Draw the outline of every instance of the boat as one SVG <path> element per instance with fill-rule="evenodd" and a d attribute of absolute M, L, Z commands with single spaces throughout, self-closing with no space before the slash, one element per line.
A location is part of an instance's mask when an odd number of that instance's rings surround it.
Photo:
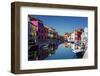
<path fill-rule="evenodd" d="M 84 54 L 85 50 L 84 52 L 84 49 L 76 49 L 72 51 L 75 53 L 78 58 L 82 58 Z"/>

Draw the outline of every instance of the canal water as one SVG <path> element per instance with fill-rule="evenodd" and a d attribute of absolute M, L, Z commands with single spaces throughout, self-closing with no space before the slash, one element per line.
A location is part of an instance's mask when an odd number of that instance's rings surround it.
<path fill-rule="evenodd" d="M 58 59 L 72 59 L 77 58 L 76 54 L 72 51 L 74 50 L 68 47 L 65 47 L 64 43 L 61 44 L 57 46 L 59 47 L 55 50 L 55 53 L 50 56 L 49 55 L 46 59 L 45 57 L 45 60 L 50 60 L 55 59 L 53 60 Z"/>
<path fill-rule="evenodd" d="M 62 43 L 57 43 L 53 44 L 55 43 L 51 44 L 48 44 L 40 46 L 38 45 L 32 46 L 28 51 L 28 58 L 29 62 L 31 60 L 49 60 L 64 59 L 73 59 L 82 58 L 84 54 L 85 48 L 86 47 L 82 47 L 85 45 L 81 45 L 79 46 L 74 43 L 69 43 L 66 42 Z"/>

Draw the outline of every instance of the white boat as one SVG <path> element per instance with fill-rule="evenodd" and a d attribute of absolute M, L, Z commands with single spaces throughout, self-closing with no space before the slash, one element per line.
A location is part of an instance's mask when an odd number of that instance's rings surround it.
<path fill-rule="evenodd" d="M 76 49 L 72 51 L 75 53 L 83 52 L 85 50 L 81 49 Z"/>

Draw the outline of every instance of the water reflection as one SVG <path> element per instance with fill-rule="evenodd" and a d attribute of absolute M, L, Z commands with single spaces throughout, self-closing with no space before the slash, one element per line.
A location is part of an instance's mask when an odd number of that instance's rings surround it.
<path fill-rule="evenodd" d="M 56 59 L 71 59 L 78 58 L 82 58 L 86 49 L 85 44 L 84 43 L 78 44 L 76 44 L 72 42 L 66 42 L 62 43 L 58 44 L 59 43 L 54 44 L 53 42 L 53 44 L 39 45 L 35 45 L 30 47 L 28 53 L 28 60 L 42 60 L 47 59 L 45 60 Z"/>
<path fill-rule="evenodd" d="M 77 58 L 82 58 L 84 54 L 87 49 L 87 46 L 83 43 L 76 44 L 76 43 L 65 42 L 65 44 L 64 42 L 65 48 L 71 48 L 74 53 L 76 54 Z"/>
<path fill-rule="evenodd" d="M 31 60 L 42 60 L 49 56 L 53 56 L 51 55 L 55 54 L 55 50 L 59 47 L 58 46 L 57 44 L 48 44 L 44 45 L 40 45 L 42 46 L 36 45 L 33 46 L 29 49 L 28 54 L 28 59 Z"/>

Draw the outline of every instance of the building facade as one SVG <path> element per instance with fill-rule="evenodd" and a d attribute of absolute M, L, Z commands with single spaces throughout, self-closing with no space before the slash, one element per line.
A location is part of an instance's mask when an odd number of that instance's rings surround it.
<path fill-rule="evenodd" d="M 69 38 L 70 34 L 69 36 L 69 33 L 65 33 L 64 36 L 64 41 L 68 42 Z"/>
<path fill-rule="evenodd" d="M 29 25 L 28 23 L 29 31 L 28 33 L 29 37 L 29 43 L 33 40 L 35 42 L 35 44 L 37 44 L 44 41 L 45 40 L 44 35 L 45 31 L 44 33 L 44 26 L 42 21 L 38 19 L 33 17 L 34 16 L 29 16 L 29 22 L 28 20 Z M 31 39 L 32 39 L 32 40 L 31 40 Z"/>

